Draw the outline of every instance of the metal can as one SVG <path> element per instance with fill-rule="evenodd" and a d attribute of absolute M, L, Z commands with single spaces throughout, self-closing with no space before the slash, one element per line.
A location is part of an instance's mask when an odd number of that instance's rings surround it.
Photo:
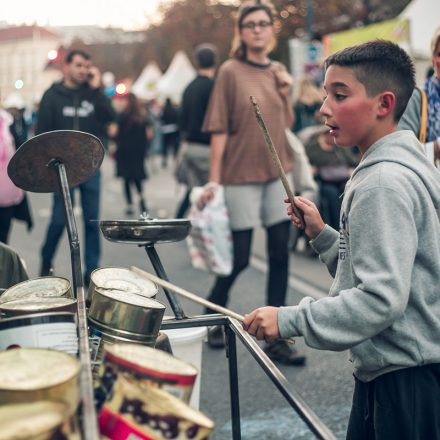
<path fill-rule="evenodd" d="M 17 317 L 0 320 L 0 350 L 7 350 L 13 348 L 27 347 L 42 348 L 49 348 L 64 351 L 72 355 L 76 356 L 78 352 L 77 322 L 75 314 L 64 312 L 54 312 L 52 313 L 43 313 Z"/>
<path fill-rule="evenodd" d="M 21 282 L 7 289 L 0 295 L 0 303 L 19 299 L 28 298 L 59 297 L 73 298 L 71 287 L 71 283 L 68 279 L 60 277 L 40 277 Z"/>
<path fill-rule="evenodd" d="M 0 440 L 52 440 L 61 434 L 63 425 L 67 417 L 67 405 L 59 402 L 43 401 L 38 401 L 31 403 L 12 404 L 0 406 Z"/>
<path fill-rule="evenodd" d="M 146 335 L 150 335 L 156 338 L 159 330 L 166 307 L 165 305 L 156 300 L 133 293 L 111 289 L 105 289 L 97 287 L 94 292 L 89 311 L 89 317 L 98 322 L 108 327 L 124 331 Z"/>
<path fill-rule="evenodd" d="M 11 317 L 46 312 L 65 312 L 76 313 L 77 309 L 77 300 L 73 298 L 57 297 L 44 297 L 42 298 L 26 298 L 9 301 L 0 304 L 0 313 L 2 313 L 4 317 Z"/>
<path fill-rule="evenodd" d="M 0 353 L 0 405 L 20 403 L 29 403 L 41 400 L 46 400 L 65 403 L 68 407 L 68 414 L 73 415 L 77 409 L 80 399 L 79 379 L 80 365 L 78 359 L 62 351 L 36 348 L 17 348 Z"/>
<path fill-rule="evenodd" d="M 91 360 L 93 373 L 96 379 L 98 372 L 100 364 L 101 366 L 105 343 L 109 345 L 117 343 L 135 343 L 152 347 L 155 346 L 157 335 L 151 334 L 141 334 L 115 329 L 107 326 L 95 321 L 89 316 L 88 320 L 89 326 L 89 339 L 91 351 Z"/>
<path fill-rule="evenodd" d="M 142 387 L 159 387 L 176 397 L 188 403 L 190 399 L 193 387 L 197 377 L 198 371 L 194 366 L 160 350 L 135 344 L 122 344 L 106 345 L 104 350 L 103 361 L 99 373 L 100 382 L 105 382 L 105 389 L 111 389 L 111 382 L 115 380 L 118 374 L 120 373 L 134 381 Z"/>
<path fill-rule="evenodd" d="M 104 268 L 98 268 L 92 272 L 88 293 L 88 298 L 92 300 L 96 287 L 100 287 L 105 289 L 137 294 L 143 296 L 150 298 L 155 298 L 159 288 L 152 282 L 140 276 L 128 269 L 119 267 L 106 267 Z"/>
<path fill-rule="evenodd" d="M 99 415 L 100 432 L 113 440 L 124 440 L 131 437 L 146 440 L 169 439 L 190 440 L 203 440 L 208 438 L 214 427 L 214 422 L 200 412 L 192 408 L 179 399 L 160 389 L 152 387 L 142 388 L 128 381 L 121 375 L 117 376 L 112 397 L 103 407 Z"/>

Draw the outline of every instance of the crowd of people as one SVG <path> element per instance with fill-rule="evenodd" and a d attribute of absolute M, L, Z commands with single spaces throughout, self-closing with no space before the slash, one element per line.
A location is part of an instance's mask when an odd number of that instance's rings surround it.
<path fill-rule="evenodd" d="M 227 307 L 230 292 L 238 276 L 249 266 L 254 229 L 261 225 L 266 232 L 268 269 L 265 307 L 255 310 L 245 317 L 244 328 L 266 343 L 264 350 L 271 359 L 290 365 L 305 365 L 306 358 L 282 338 L 301 335 L 311 347 L 329 350 L 351 349 L 355 371 L 355 391 L 347 439 L 440 438 L 440 346 L 440 301 L 438 295 L 440 234 L 437 211 L 440 206 L 440 176 L 434 165 L 440 158 L 440 27 L 433 36 L 431 48 L 433 71 L 422 88 L 415 87 L 413 65 L 407 54 L 392 42 L 375 41 L 340 51 L 325 60 L 323 85 L 307 75 L 294 81 L 284 66 L 269 56 L 276 43 L 275 10 L 270 1 L 244 0 L 239 7 L 229 60 L 218 66 L 217 48 L 205 43 L 194 49 L 197 77 L 187 86 L 179 109 L 168 97 L 162 105 L 156 100 L 145 104 L 130 92 L 111 101 L 102 93 L 100 74 L 87 53 L 75 49 L 66 56 L 63 79 L 46 91 L 40 103 L 34 134 L 69 128 L 95 134 L 103 143 L 114 142 L 115 175 L 121 178 L 127 216 L 149 211 L 143 183 L 148 177 L 147 158 L 159 153 L 162 167 L 172 172 L 170 156 L 176 168 L 176 177 L 188 186 L 175 217 L 187 216 L 190 191 L 195 187 L 204 187 L 198 204 L 208 204 L 222 185 L 232 233 L 233 265 L 230 275 L 217 276 L 207 296 L 213 303 Z M 296 306 L 286 304 L 289 269 L 289 239 L 292 223 L 300 228 L 300 220 L 286 202 L 284 190 L 255 119 L 249 96 L 257 98 L 286 176 L 294 183 L 294 153 L 290 134 L 304 149 L 307 159 L 302 171 L 309 173 L 319 189 L 313 202 L 301 196 L 300 187 L 294 202 L 304 216 L 304 234 L 335 279 L 328 297 L 317 301 L 307 297 Z M 28 136 L 28 126 L 18 103 L 0 111 L 0 183 L 0 241 L 7 244 L 12 218 L 23 220 L 32 228 L 32 215 L 26 194 L 8 181 L 5 164 Z M 98 223 L 101 187 L 100 172 L 71 191 L 71 198 L 80 193 L 85 235 L 85 285 L 89 285 L 91 272 L 100 265 L 100 243 Z M 41 251 L 41 277 L 52 273 L 55 252 L 64 229 L 64 216 L 60 194 L 54 193 L 51 217 Z M 221 326 L 209 330 L 208 343 L 213 348 L 224 347 L 224 335 Z M 15 255 L 8 251 L 15 276 L 26 277 Z M 411 413 L 407 411 L 408 402 L 421 408 Z M 389 412 L 383 410 L 376 397 L 384 400 Z M 419 437 L 406 436 L 416 426 Z M 1 245 L 0 262 L 7 248 Z M 399 394 L 398 402 L 391 400 L 394 392 Z M 132 192 L 136 189 L 137 208 Z"/>

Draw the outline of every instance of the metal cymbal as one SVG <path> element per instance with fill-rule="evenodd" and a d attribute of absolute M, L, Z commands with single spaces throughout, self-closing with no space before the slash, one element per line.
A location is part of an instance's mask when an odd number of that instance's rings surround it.
<path fill-rule="evenodd" d="M 41 134 L 34 137 L 22 144 L 10 161 L 8 167 L 8 174 L 15 185 L 27 191 L 42 193 L 59 191 L 57 171 L 48 166 L 49 162 L 54 159 L 61 162 L 65 165 L 69 187 L 73 187 L 86 181 L 96 173 L 102 163 L 104 155 L 104 149 L 99 139 L 91 134 L 70 130 L 59 130 Z"/>

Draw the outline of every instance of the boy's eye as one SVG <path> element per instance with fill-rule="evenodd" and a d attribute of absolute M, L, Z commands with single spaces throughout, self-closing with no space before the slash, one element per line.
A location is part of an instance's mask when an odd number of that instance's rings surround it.
<path fill-rule="evenodd" d="M 346 95 L 344 95 L 340 93 L 335 93 L 334 95 L 336 100 L 339 101 L 341 101 L 346 98 Z"/>

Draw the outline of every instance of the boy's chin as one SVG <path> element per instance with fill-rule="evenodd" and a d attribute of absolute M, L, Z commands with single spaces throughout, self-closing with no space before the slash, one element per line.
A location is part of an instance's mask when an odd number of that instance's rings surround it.
<path fill-rule="evenodd" d="M 341 142 L 335 139 L 334 138 L 334 143 L 337 147 L 342 148 L 352 148 L 356 146 L 347 143 Z"/>

